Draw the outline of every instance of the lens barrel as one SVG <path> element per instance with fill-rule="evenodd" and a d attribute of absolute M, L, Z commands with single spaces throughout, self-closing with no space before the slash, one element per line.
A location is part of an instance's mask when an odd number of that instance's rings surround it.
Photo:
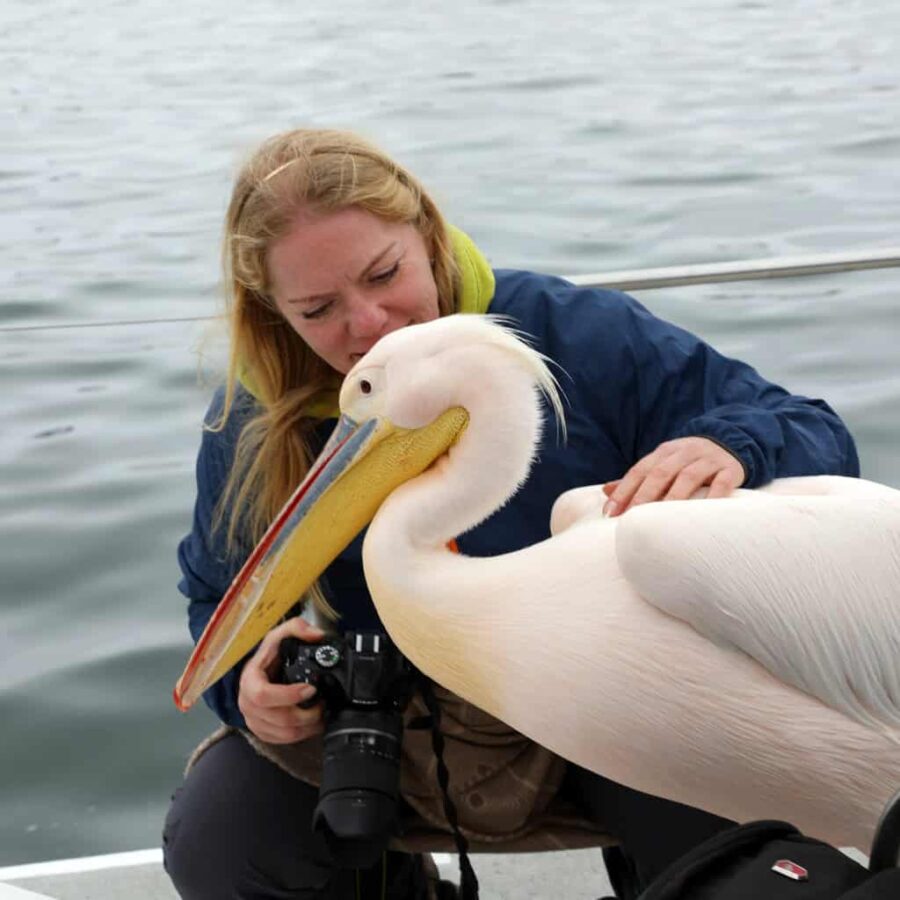
<path fill-rule="evenodd" d="M 376 863 L 395 830 L 399 797 L 399 773 L 402 719 L 399 713 L 381 710 L 363 711 L 349 709 L 339 712 L 329 724 L 324 736 L 322 777 L 318 803 L 314 811 L 313 830 L 322 833 L 338 865 L 349 867 L 368 867 Z"/>

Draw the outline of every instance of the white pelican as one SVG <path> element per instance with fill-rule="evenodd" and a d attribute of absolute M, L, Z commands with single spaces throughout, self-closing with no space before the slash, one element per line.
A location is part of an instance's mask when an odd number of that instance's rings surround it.
<path fill-rule="evenodd" d="M 842 846 L 868 848 L 879 814 L 900 784 L 900 492 L 867 482 L 837 478 L 788 479 L 756 492 L 738 491 L 731 498 L 642 505 L 613 520 L 599 515 L 598 487 L 569 492 L 556 502 L 550 539 L 499 558 L 467 558 L 447 550 L 447 544 L 505 503 L 527 476 L 541 427 L 540 390 L 558 406 L 553 381 L 537 354 L 487 317 L 455 316 L 394 332 L 380 341 L 346 377 L 341 393 L 342 422 L 311 471 L 243 569 L 197 646 L 174 694 L 183 709 L 254 646 L 373 515 L 363 549 L 365 576 L 380 617 L 402 651 L 435 681 L 569 760 L 630 786 L 738 820 L 785 818 L 805 832 Z"/>

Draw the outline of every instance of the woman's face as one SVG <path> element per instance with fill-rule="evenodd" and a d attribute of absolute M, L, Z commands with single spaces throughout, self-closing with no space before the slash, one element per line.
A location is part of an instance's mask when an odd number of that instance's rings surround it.
<path fill-rule="evenodd" d="M 272 244 L 267 257 L 270 292 L 279 311 L 308 346 L 336 371 L 344 375 L 382 336 L 408 325 L 438 318 L 438 294 L 427 249 L 419 231 L 410 224 L 388 222 L 361 208 L 350 207 L 323 215 L 308 211 L 301 212 L 288 234 Z"/>

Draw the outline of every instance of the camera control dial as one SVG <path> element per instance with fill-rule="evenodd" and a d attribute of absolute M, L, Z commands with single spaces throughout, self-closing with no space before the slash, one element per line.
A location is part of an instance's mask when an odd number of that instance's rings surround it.
<path fill-rule="evenodd" d="M 315 661 L 324 668 L 332 668 L 340 662 L 341 658 L 340 649 L 330 644 L 325 644 L 317 647 L 314 652 Z"/>

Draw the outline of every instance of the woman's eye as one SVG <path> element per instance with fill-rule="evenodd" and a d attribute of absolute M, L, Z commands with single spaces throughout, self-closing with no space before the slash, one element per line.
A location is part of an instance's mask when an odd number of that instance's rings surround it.
<path fill-rule="evenodd" d="M 399 260 L 389 268 L 372 276 L 370 281 L 377 283 L 385 283 L 390 281 L 397 273 L 399 269 Z"/>
<path fill-rule="evenodd" d="M 301 315 L 304 320 L 314 320 L 323 317 L 331 307 L 332 303 L 329 302 L 314 309 L 302 313 Z"/>

